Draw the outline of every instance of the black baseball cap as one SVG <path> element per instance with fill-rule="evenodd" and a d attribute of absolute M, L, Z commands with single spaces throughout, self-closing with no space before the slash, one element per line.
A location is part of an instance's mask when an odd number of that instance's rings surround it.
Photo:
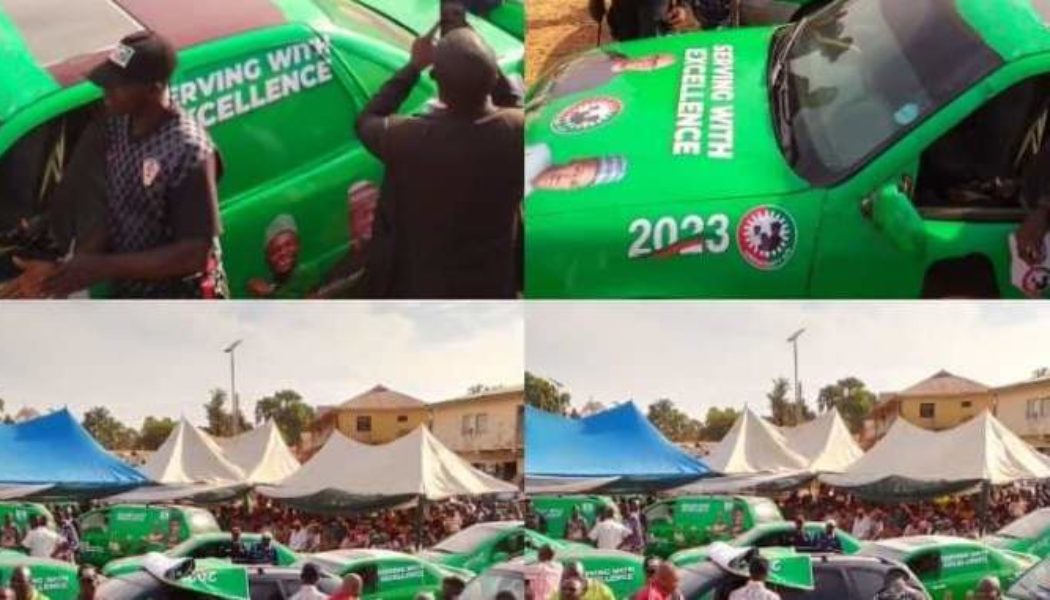
<path fill-rule="evenodd" d="M 170 80 L 176 65 L 176 55 L 174 47 L 166 38 L 155 32 L 146 30 L 131 34 L 123 38 L 102 63 L 93 68 L 88 75 L 89 80 L 103 88 L 127 84 L 140 84 L 165 83 Z"/>

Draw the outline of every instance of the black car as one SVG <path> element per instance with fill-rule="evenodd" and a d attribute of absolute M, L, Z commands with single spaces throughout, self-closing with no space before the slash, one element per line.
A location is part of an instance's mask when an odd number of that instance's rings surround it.
<path fill-rule="evenodd" d="M 887 575 L 892 570 L 903 570 L 907 575 L 910 586 L 929 598 L 915 576 L 902 565 L 888 560 L 857 556 L 848 556 L 833 554 L 812 554 L 815 590 L 803 590 L 769 584 L 769 588 L 780 595 L 781 600 L 871 600 L 883 586 Z M 686 600 L 727 600 L 731 592 L 744 585 L 747 580 L 742 575 L 729 572 L 710 560 L 699 564 L 680 569 L 681 589 Z"/>
<path fill-rule="evenodd" d="M 106 600 L 212 600 L 211 596 L 193 592 L 171 585 L 146 571 L 140 571 L 120 577 L 108 580 L 99 587 L 97 597 Z M 263 566 L 247 567 L 250 600 L 288 600 L 300 589 L 300 570 L 296 568 Z M 341 580 L 330 574 L 323 574 L 317 585 L 318 589 L 328 595 L 332 595 L 341 586 Z"/>

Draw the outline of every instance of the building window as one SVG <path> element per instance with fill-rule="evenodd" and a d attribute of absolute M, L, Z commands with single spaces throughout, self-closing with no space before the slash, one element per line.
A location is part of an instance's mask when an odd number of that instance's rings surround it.
<path fill-rule="evenodd" d="M 408 416 L 406 415 L 398 415 L 397 418 L 397 422 L 399 423 L 403 423 L 408 421 Z"/>
<path fill-rule="evenodd" d="M 474 423 L 473 416 L 469 414 L 462 417 L 461 434 L 464 436 L 469 436 L 473 434 Z"/>
<path fill-rule="evenodd" d="M 475 434 L 482 434 L 486 433 L 487 429 L 487 414 L 478 414 L 475 418 Z"/>
<path fill-rule="evenodd" d="M 972 401 L 963 401 L 962 404 L 962 408 L 971 408 L 972 406 Z"/>
<path fill-rule="evenodd" d="M 920 417 L 925 419 L 934 418 L 935 406 L 933 403 L 921 403 L 919 407 L 919 413 Z"/>
<path fill-rule="evenodd" d="M 1026 403 L 1026 407 L 1025 418 L 1028 420 L 1032 420 L 1036 418 L 1035 404 L 1036 400 L 1028 400 Z"/>
<path fill-rule="evenodd" d="M 356 431 L 364 433 L 365 432 L 371 432 L 372 428 L 371 416 L 358 416 L 356 420 Z"/>

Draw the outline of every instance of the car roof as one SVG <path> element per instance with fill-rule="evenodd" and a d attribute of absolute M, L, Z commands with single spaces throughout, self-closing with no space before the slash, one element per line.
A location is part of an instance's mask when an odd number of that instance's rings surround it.
<path fill-rule="evenodd" d="M 323 552 L 311 555 L 319 559 L 328 560 L 335 562 L 388 559 L 412 559 L 421 560 L 420 558 L 404 553 L 391 550 L 368 548 L 358 548 L 354 549 L 342 549 Z M 308 556 L 306 560 L 310 560 Z"/>
<path fill-rule="evenodd" d="M 959 11 L 967 22 L 983 36 L 986 42 L 1008 62 L 1016 60 L 1028 55 L 1050 51 L 1050 1 L 1046 0 L 956 0 Z"/>
<path fill-rule="evenodd" d="M 901 537 L 879 540 L 871 543 L 875 545 L 882 546 L 903 553 L 909 553 L 920 550 L 949 545 L 973 545 L 978 543 L 971 540 L 958 537 L 943 535 L 922 535 L 918 536 Z"/>

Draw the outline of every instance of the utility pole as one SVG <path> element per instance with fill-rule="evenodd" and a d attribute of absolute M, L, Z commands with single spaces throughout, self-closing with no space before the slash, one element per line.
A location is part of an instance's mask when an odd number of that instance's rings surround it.
<path fill-rule="evenodd" d="M 233 436 L 239 434 L 239 400 L 236 392 L 235 381 L 235 351 L 242 342 L 239 338 L 223 350 L 230 355 L 230 394 L 232 411 L 231 416 L 232 423 L 231 432 Z"/>
<path fill-rule="evenodd" d="M 805 327 L 798 330 L 789 337 L 787 341 L 792 344 L 793 351 L 794 373 L 794 406 L 793 411 L 795 415 L 796 424 L 800 421 L 802 416 L 799 412 L 801 407 L 800 403 L 801 392 L 798 375 L 798 339 L 805 331 Z"/>

